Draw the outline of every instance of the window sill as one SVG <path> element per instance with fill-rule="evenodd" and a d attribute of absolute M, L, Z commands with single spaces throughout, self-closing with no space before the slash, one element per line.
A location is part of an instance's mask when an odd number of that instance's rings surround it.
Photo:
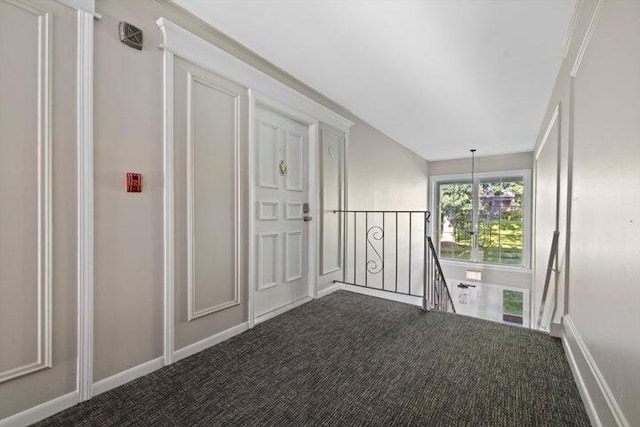
<path fill-rule="evenodd" d="M 440 259 L 440 264 L 444 266 L 459 267 L 466 268 L 471 270 L 490 271 L 501 271 L 514 272 L 526 274 L 531 274 L 533 270 L 529 267 L 503 265 L 474 262 Z"/>

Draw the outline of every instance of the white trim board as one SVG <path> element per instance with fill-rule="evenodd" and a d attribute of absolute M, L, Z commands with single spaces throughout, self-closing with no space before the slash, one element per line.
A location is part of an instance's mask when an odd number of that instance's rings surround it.
<path fill-rule="evenodd" d="M 597 427 L 604 426 L 611 426 L 630 427 L 614 397 L 612 392 L 577 329 L 570 316 L 563 316 L 562 342 L 567 358 L 579 391 L 585 405 L 586 410 L 592 424 Z"/>
<path fill-rule="evenodd" d="M 269 312 L 256 317 L 255 320 L 255 324 L 261 323 L 293 309 L 306 303 L 312 301 L 313 298 L 309 296 L 300 299 L 292 303 L 273 310 Z"/>
<path fill-rule="evenodd" d="M 189 322 L 201 317 L 241 304 L 240 275 L 240 261 L 241 249 L 240 227 L 241 221 L 240 210 L 240 159 L 242 100 L 244 89 L 234 92 L 218 83 L 197 75 L 190 71 L 186 73 L 188 78 L 187 89 L 187 227 L 187 318 Z M 232 169 L 233 181 L 233 252 L 233 299 L 197 310 L 197 296 L 195 279 L 196 273 L 195 257 L 196 253 L 195 246 L 196 237 L 195 218 L 195 133 L 193 128 L 195 124 L 195 88 L 196 83 L 234 98 L 234 112 L 233 165 Z M 167 185 L 174 185 L 174 176 L 167 180 Z"/>
<path fill-rule="evenodd" d="M 92 390 L 93 396 L 95 396 L 125 384 L 136 379 L 149 374 L 164 367 L 164 357 L 158 357 L 99 381 L 93 384 Z M 216 345 L 248 330 L 248 322 L 244 322 L 226 330 L 175 351 L 173 357 L 174 362 L 188 357 L 199 352 Z"/>
<path fill-rule="evenodd" d="M 168 365 L 173 362 L 174 346 L 174 326 L 175 308 L 174 304 L 175 292 L 175 279 L 174 275 L 175 265 L 175 237 L 174 226 L 175 222 L 174 207 L 174 188 L 173 184 L 174 168 L 174 72 L 174 55 L 166 49 L 163 53 L 163 174 L 165 181 L 163 195 L 163 238 L 164 290 L 163 300 L 164 324 L 163 332 L 164 364 Z"/>
<path fill-rule="evenodd" d="M 547 141 L 553 127 L 557 120 L 558 121 L 561 109 L 561 101 L 555 107 L 545 129 L 545 131 L 542 137 L 534 154 L 534 160 L 538 159 Z"/>
<path fill-rule="evenodd" d="M 218 344 L 242 333 L 249 329 L 249 322 L 244 322 L 226 330 L 187 346 L 179 349 L 174 352 L 174 362 L 185 358 Z"/>
<path fill-rule="evenodd" d="M 55 0 L 70 7 L 76 9 L 80 12 L 84 12 L 90 14 L 94 18 L 101 19 L 101 15 L 95 12 L 95 0 Z"/>
<path fill-rule="evenodd" d="M 334 283 L 326 288 L 321 290 L 317 292 L 317 299 L 321 298 L 337 291 L 342 289 L 342 284 L 340 283 Z"/>
<path fill-rule="evenodd" d="M 384 299 L 403 303 L 422 307 L 423 303 L 423 298 L 419 296 L 405 295 L 381 290 L 373 288 L 368 288 L 341 283 L 340 289 L 355 293 Z"/>
<path fill-rule="evenodd" d="M 608 0 L 598 0 L 598 2 L 591 18 L 591 20 L 583 38 L 575 60 L 570 73 L 570 77 L 574 77 L 577 75 L 586 51 L 601 15 L 603 9 L 604 3 Z"/>
<path fill-rule="evenodd" d="M 164 362 L 163 357 L 159 357 L 128 369 L 94 383 L 92 387 L 92 395 L 96 396 L 107 391 L 118 387 L 161 368 L 164 366 Z"/>
<path fill-rule="evenodd" d="M 79 393 L 76 391 L 63 395 L 5 418 L 0 421 L 0 427 L 14 427 L 30 425 L 71 407 L 75 405 L 81 401 Z"/>
<path fill-rule="evenodd" d="M 569 27 L 565 35 L 565 39 L 564 39 L 561 58 L 565 59 L 573 42 L 573 38 L 575 30 L 577 19 L 580 13 L 580 11 L 584 3 L 584 0 L 578 0 L 575 5 L 571 15 Z"/>
<path fill-rule="evenodd" d="M 250 88 L 247 92 L 248 103 L 247 114 L 248 129 L 247 136 L 249 142 L 247 152 L 249 169 L 248 176 L 248 201 L 247 208 L 249 217 L 247 235 L 248 240 L 247 245 L 248 249 L 247 258 L 248 290 L 247 295 L 248 317 L 249 328 L 253 328 L 255 324 L 254 300 L 256 291 L 255 289 L 256 281 L 259 283 L 256 273 L 256 244 L 254 218 L 256 217 L 255 194 L 255 173 L 250 165 L 254 165 L 256 158 L 255 148 L 251 142 L 258 136 L 254 124 L 257 114 L 256 94 Z"/>
<path fill-rule="evenodd" d="M 77 387 L 81 399 L 85 400 L 91 398 L 93 367 L 93 339 L 94 243 L 94 231 L 93 194 L 94 190 L 93 177 L 93 64 L 94 16 L 93 12 L 78 9 L 78 24 L 77 95 L 78 114 L 77 123 L 77 233 L 78 328 L 77 332 L 78 336 Z"/>

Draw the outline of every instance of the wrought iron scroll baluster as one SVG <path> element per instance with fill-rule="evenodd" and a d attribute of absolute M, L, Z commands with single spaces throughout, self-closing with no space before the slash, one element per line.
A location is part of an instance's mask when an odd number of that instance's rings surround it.
<path fill-rule="evenodd" d="M 432 240 L 428 235 L 431 215 L 429 211 L 412 211 L 336 210 L 332 212 L 343 214 L 343 231 L 344 235 L 342 252 L 343 256 L 343 283 L 350 285 L 421 298 L 423 309 L 455 311 L 454 307 Z M 422 286 L 413 287 L 415 261 L 413 248 L 414 238 L 413 233 L 415 228 L 413 223 L 418 217 L 423 221 Z M 386 254 L 391 249 L 386 247 L 387 231 L 392 234 L 395 230 L 395 254 Z M 393 286 L 387 287 L 387 271 L 390 267 L 394 273 L 390 273 L 391 280 L 395 279 Z M 394 224 L 387 229 L 388 222 L 386 214 L 393 214 Z M 403 214 L 407 214 L 409 223 L 400 227 L 400 219 L 404 218 Z M 358 252 L 358 241 L 364 239 L 365 249 Z M 364 271 L 364 278 L 358 283 L 358 269 Z M 369 280 L 370 275 L 381 275 L 381 280 Z M 358 228 L 358 215 L 365 222 Z M 354 231 L 347 234 L 347 228 L 352 225 Z M 408 279 L 407 287 L 398 283 Z M 349 275 L 346 270 L 353 267 L 353 274 Z M 350 284 L 346 281 L 349 276 L 354 279 Z M 395 261 L 395 267 L 388 264 Z M 350 253 L 354 258 L 349 261 Z M 408 275 L 403 277 L 406 270 Z"/>
<path fill-rule="evenodd" d="M 379 251 L 375 248 L 374 242 L 377 241 L 384 240 L 384 232 L 382 228 L 378 226 L 373 226 L 368 229 L 367 234 L 367 243 L 371 248 L 377 257 L 379 261 L 372 259 L 370 260 L 368 259 L 366 264 L 368 272 L 374 274 L 378 274 L 384 270 L 384 263 L 381 255 Z"/>

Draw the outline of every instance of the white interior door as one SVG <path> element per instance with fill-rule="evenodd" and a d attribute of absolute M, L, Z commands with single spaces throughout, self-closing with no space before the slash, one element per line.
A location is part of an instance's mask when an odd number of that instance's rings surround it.
<path fill-rule="evenodd" d="M 308 296 L 308 248 L 309 236 L 305 208 L 308 204 L 308 127 L 275 112 L 258 107 L 256 117 L 256 166 L 255 198 L 256 214 L 255 220 L 256 241 L 255 248 L 256 272 L 254 314 L 258 317 Z"/>

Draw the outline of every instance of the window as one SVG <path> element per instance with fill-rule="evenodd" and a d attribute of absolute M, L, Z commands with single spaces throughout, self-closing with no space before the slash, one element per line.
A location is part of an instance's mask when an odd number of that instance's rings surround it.
<path fill-rule="evenodd" d="M 509 323 L 523 325 L 524 315 L 524 299 L 523 292 L 508 290 L 503 290 L 503 321 Z"/>
<path fill-rule="evenodd" d="M 509 174 L 489 175 L 484 174 L 475 177 L 473 185 L 470 177 L 437 177 L 434 182 L 434 192 L 437 212 L 436 233 L 441 258 L 451 260 L 528 267 L 528 252 L 527 248 L 528 236 L 526 216 L 528 172 L 514 172 Z"/>

